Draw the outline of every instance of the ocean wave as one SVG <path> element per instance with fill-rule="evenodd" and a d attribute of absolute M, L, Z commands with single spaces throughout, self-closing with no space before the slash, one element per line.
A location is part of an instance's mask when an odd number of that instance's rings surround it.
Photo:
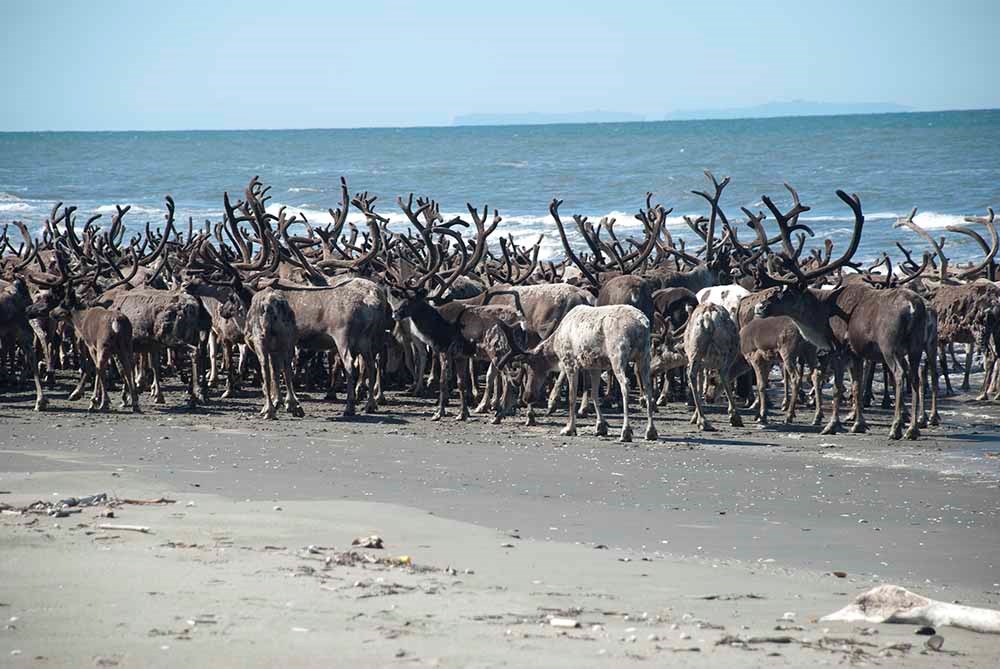
<path fill-rule="evenodd" d="M 287 192 L 296 193 L 317 193 L 322 192 L 321 189 L 314 188 L 308 187 L 289 187 Z"/>
<path fill-rule="evenodd" d="M 166 214 L 166 208 L 149 207 L 132 204 L 128 215 L 155 214 Z M 117 214 L 117 205 L 102 205 L 91 209 L 92 213 L 109 214 Z M 119 206 L 125 206 L 124 204 Z"/>
<path fill-rule="evenodd" d="M 35 207 L 23 201 L 16 201 L 12 202 L 6 201 L 2 201 L 0 204 L 0 212 L 9 213 L 22 213 L 35 211 Z"/>
<path fill-rule="evenodd" d="M 23 199 L 18 196 L 14 194 L 7 192 L 0 191 L 0 202 L 17 201 Z"/>

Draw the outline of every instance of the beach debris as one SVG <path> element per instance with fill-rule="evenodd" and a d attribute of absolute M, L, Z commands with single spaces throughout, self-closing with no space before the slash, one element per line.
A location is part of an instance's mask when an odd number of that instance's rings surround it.
<path fill-rule="evenodd" d="M 143 533 L 149 533 L 151 529 L 147 526 L 112 524 L 101 524 L 96 527 L 101 530 L 122 531 L 131 531 Z"/>
<path fill-rule="evenodd" d="M 176 503 L 176 500 L 175 500 L 162 497 L 154 499 L 128 499 L 128 498 L 114 501 L 122 504 L 135 505 L 151 505 L 172 504 Z"/>
<path fill-rule="evenodd" d="M 109 499 L 107 493 L 101 493 L 78 498 L 72 497 L 60 501 L 57 506 L 66 507 L 85 507 L 108 503 Z"/>
<path fill-rule="evenodd" d="M 847 576 L 847 572 L 843 571 L 834 571 L 833 570 L 832 575 L 838 578 L 846 578 Z"/>
<path fill-rule="evenodd" d="M 507 542 L 500 544 L 501 549 L 502 548 L 515 548 L 514 544 Z"/>
<path fill-rule="evenodd" d="M 781 619 L 784 621 L 794 621 L 796 617 L 796 616 L 795 612 L 784 612 Z"/>
<path fill-rule="evenodd" d="M 936 634 L 931 636 L 927 639 L 925 643 L 925 647 L 929 650 L 936 651 L 941 651 L 944 643 L 944 640 L 942 636 Z"/>
<path fill-rule="evenodd" d="M 936 634 L 935 628 L 930 626 L 922 626 L 915 631 L 916 635 L 928 636 L 932 636 Z"/>
<path fill-rule="evenodd" d="M 579 628 L 580 624 L 578 620 L 570 618 L 553 617 L 549 619 L 549 623 L 552 627 L 565 628 Z"/>
<path fill-rule="evenodd" d="M 364 537 L 358 537 L 352 540 L 352 546 L 357 546 L 361 548 L 378 549 L 383 549 L 384 547 L 383 539 L 377 535 L 371 535 Z"/>
<path fill-rule="evenodd" d="M 820 619 L 824 621 L 884 623 L 902 623 L 924 625 L 936 627 L 952 626 L 976 632 L 1000 634 L 1000 611 L 938 601 L 917 594 L 895 585 L 882 585 L 861 593 L 847 606 Z"/>
<path fill-rule="evenodd" d="M 762 600 L 767 598 L 762 595 L 751 593 L 746 594 L 709 594 L 688 596 L 689 599 L 695 599 L 711 601 L 717 600 L 722 601 L 733 601 L 745 599 L 754 600 Z"/>
<path fill-rule="evenodd" d="M 275 511 L 281 511 L 284 509 L 280 506 L 277 505 L 273 507 L 274 512 Z"/>

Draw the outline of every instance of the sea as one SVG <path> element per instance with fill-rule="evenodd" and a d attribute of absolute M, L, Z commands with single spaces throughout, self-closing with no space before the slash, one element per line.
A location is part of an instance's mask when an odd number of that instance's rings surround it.
<path fill-rule="evenodd" d="M 898 218 L 918 207 L 915 222 L 946 239 L 945 251 L 954 261 L 981 258 L 981 252 L 967 237 L 944 230 L 1000 204 L 1000 110 L 729 120 L 546 125 L 410 128 L 138 132 L 56 132 L 0 133 L 0 224 L 20 219 L 36 232 L 56 201 L 77 206 L 81 214 L 102 213 L 98 224 L 109 224 L 116 205 L 132 205 L 125 222 L 134 230 L 163 224 L 164 195 L 176 200 L 178 228 L 221 220 L 223 191 L 237 198 L 253 175 L 272 187 L 271 211 L 286 206 L 319 226 L 331 221 L 328 209 L 338 207 L 341 175 L 352 190 L 377 194 L 376 210 L 390 218 L 393 231 L 406 228 L 395 198 L 411 193 L 436 199 L 444 216 L 467 215 L 466 204 L 498 208 L 504 220 L 497 233 L 526 244 L 542 238 L 541 258 L 554 260 L 564 255 L 547 205 L 554 198 L 562 199 L 561 216 L 615 217 L 617 231 L 627 236 L 641 227 L 634 217 L 649 192 L 672 212 L 667 221 L 671 232 L 694 241 L 681 217 L 709 213 L 707 203 L 690 192 L 710 186 L 702 171 L 732 178 L 721 202 L 731 221 L 744 221 L 740 207 L 762 211 L 764 194 L 787 210 L 791 200 L 782 182 L 791 183 L 811 210 L 799 218 L 816 232 L 810 244 L 821 248 L 826 238 L 842 249 L 850 239 L 853 216 L 835 194 L 837 188 L 859 195 L 867 220 L 857 260 L 872 260 L 886 251 L 898 259 L 897 240 L 919 255 L 928 246 L 911 231 L 893 228 Z M 755 238 L 742 222 L 738 228 L 742 241 Z M 351 220 L 364 220 L 352 209 Z"/>

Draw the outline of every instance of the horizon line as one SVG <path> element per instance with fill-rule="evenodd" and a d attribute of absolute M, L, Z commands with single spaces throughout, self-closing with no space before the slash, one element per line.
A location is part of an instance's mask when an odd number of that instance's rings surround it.
<path fill-rule="evenodd" d="M 834 118 L 850 116 L 876 116 L 966 112 L 981 112 L 1000 111 L 1000 107 L 973 108 L 913 109 L 903 111 L 861 112 L 848 112 L 833 114 L 793 114 L 766 116 L 739 116 L 727 118 L 696 117 L 680 119 L 655 119 L 608 121 L 559 121 L 534 123 L 454 124 L 454 120 L 446 124 L 342 126 L 271 127 L 203 128 L 121 129 L 68 129 L 0 130 L 0 135 L 31 134 L 138 133 L 201 132 L 252 132 L 396 130 L 521 127 L 563 126 L 580 125 L 618 125 L 672 123 L 753 121 L 765 121 L 795 118 Z M 471 116 L 477 113 L 467 113 L 458 116 Z M 536 112 L 521 112 L 528 115 Z"/>

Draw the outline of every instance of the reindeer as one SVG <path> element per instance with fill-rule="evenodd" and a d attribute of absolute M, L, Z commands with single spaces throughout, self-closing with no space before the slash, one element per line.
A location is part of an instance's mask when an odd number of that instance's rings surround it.
<path fill-rule="evenodd" d="M 783 287 L 758 304 L 755 309 L 758 317 L 784 315 L 793 318 L 804 335 L 820 349 L 836 348 L 835 365 L 849 360 L 852 372 L 854 408 L 854 423 L 850 431 L 861 434 L 867 429 L 863 414 L 863 372 L 865 359 L 884 361 L 891 366 L 896 382 L 896 397 L 894 418 L 889 431 L 890 439 L 919 437 L 918 421 L 922 411 L 912 410 L 910 426 L 902 432 L 903 394 L 908 382 L 914 390 L 917 405 L 923 406 L 923 392 L 919 377 L 920 363 L 926 346 L 928 310 L 925 301 L 919 295 L 905 288 L 878 290 L 864 284 L 843 285 L 833 290 L 816 290 L 809 287 L 811 283 L 849 264 L 859 244 L 864 224 L 864 217 L 859 198 L 838 189 L 837 196 L 851 208 L 855 219 L 851 242 L 841 257 L 815 269 L 803 271 L 789 251 L 792 245 L 786 222 L 806 208 L 796 203 L 790 213 L 782 214 L 768 197 L 762 198 L 777 220 L 786 247 L 784 253 L 777 256 L 790 276 L 768 276 Z M 839 390 L 835 384 L 831 421 L 823 430 L 824 435 L 835 433 L 839 428 Z"/>
<path fill-rule="evenodd" d="M 703 385 L 707 379 L 707 372 L 714 371 L 718 373 L 721 385 L 727 397 L 731 426 L 742 427 L 742 421 L 736 408 L 730 380 L 730 371 L 739 353 L 740 338 L 735 324 L 726 309 L 714 304 L 700 304 L 692 313 L 685 330 L 684 350 L 688 363 L 688 381 L 695 407 L 691 420 L 701 431 L 709 431 L 713 429 L 706 419 L 702 403 Z"/>
<path fill-rule="evenodd" d="M 768 376 L 773 365 L 777 360 L 781 364 L 784 383 L 784 400 L 781 408 L 785 413 L 785 423 L 791 423 L 794 419 L 801 378 L 799 367 L 802 362 L 810 366 L 816 411 L 812 425 L 819 425 L 823 417 L 821 395 L 823 376 L 816 349 L 801 333 L 793 320 L 787 316 L 753 319 L 739 330 L 741 353 L 756 374 L 758 421 L 761 426 L 767 425 L 767 405 L 765 392 Z"/>
<path fill-rule="evenodd" d="M 119 370 L 123 387 L 121 408 L 130 407 L 133 413 L 140 413 L 134 376 L 133 330 L 130 320 L 119 311 L 96 306 L 87 306 L 78 297 L 74 288 L 70 286 L 62 303 L 49 314 L 54 318 L 71 322 L 77 340 L 90 356 L 94 373 L 94 390 L 90 405 L 92 411 L 106 411 L 108 407 L 107 383 L 106 378 L 108 364 L 114 359 Z M 84 384 L 88 374 L 83 371 L 80 385 Z"/>
<path fill-rule="evenodd" d="M 286 410 L 295 417 L 305 416 L 295 392 L 292 362 L 299 334 L 296 324 L 294 311 L 282 291 L 266 288 L 253 295 L 246 316 L 246 339 L 258 358 L 261 369 L 261 380 L 264 403 L 259 415 L 268 420 L 274 420 L 279 402 L 279 376 L 284 378 L 286 389 Z"/>
<path fill-rule="evenodd" d="M 623 424 L 620 441 L 624 443 L 632 442 L 632 435 L 628 406 L 628 364 L 634 363 L 645 395 L 647 414 L 646 440 L 656 440 L 658 435 L 653 422 L 653 408 L 650 373 L 651 357 L 650 322 L 641 311 L 629 305 L 585 306 L 581 305 L 573 308 L 549 337 L 536 346 L 527 350 L 520 346 L 508 328 L 502 328 L 507 333 L 511 351 L 499 364 L 500 368 L 512 359 L 533 367 L 537 376 L 541 378 L 557 366 L 569 382 L 569 416 L 567 425 L 559 432 L 565 436 L 576 435 L 576 420 L 577 378 L 578 372 L 589 371 L 597 421 L 596 434 L 601 437 L 607 434 L 608 426 L 601 412 L 597 392 L 601 371 L 610 369 L 620 386 L 623 406 Z"/>
<path fill-rule="evenodd" d="M 501 322 L 508 327 L 523 328 L 523 317 L 513 308 L 500 305 L 483 305 L 469 304 L 477 299 L 448 301 L 440 306 L 434 304 L 450 287 L 456 278 L 464 274 L 481 256 L 485 247 L 487 232 L 480 217 L 476 216 L 477 238 L 473 255 L 469 257 L 460 236 L 448 227 L 432 225 L 437 221 L 435 202 L 418 200 L 418 210 L 412 210 L 413 198 L 411 193 L 408 202 L 399 197 L 398 204 L 421 235 L 427 255 L 427 263 L 422 274 L 403 280 L 398 271 L 388 268 L 385 275 L 393 305 L 392 319 L 399 322 L 409 319 L 411 333 L 438 355 L 441 369 L 438 407 L 431 420 L 439 420 L 445 416 L 452 368 L 456 371 L 461 407 L 455 420 L 465 421 L 469 417 L 468 400 L 468 359 L 477 356 L 487 357 L 494 366 L 497 349 L 493 346 L 483 346 L 487 334 Z M 458 266 L 439 273 L 443 260 L 442 247 L 433 239 L 434 235 L 458 238 L 457 248 L 462 256 Z M 500 416 L 508 406 L 498 407 L 493 422 L 499 422 Z M 433 291 L 424 287 L 432 278 L 438 283 Z M 419 217 L 428 213 L 423 224 Z"/>

